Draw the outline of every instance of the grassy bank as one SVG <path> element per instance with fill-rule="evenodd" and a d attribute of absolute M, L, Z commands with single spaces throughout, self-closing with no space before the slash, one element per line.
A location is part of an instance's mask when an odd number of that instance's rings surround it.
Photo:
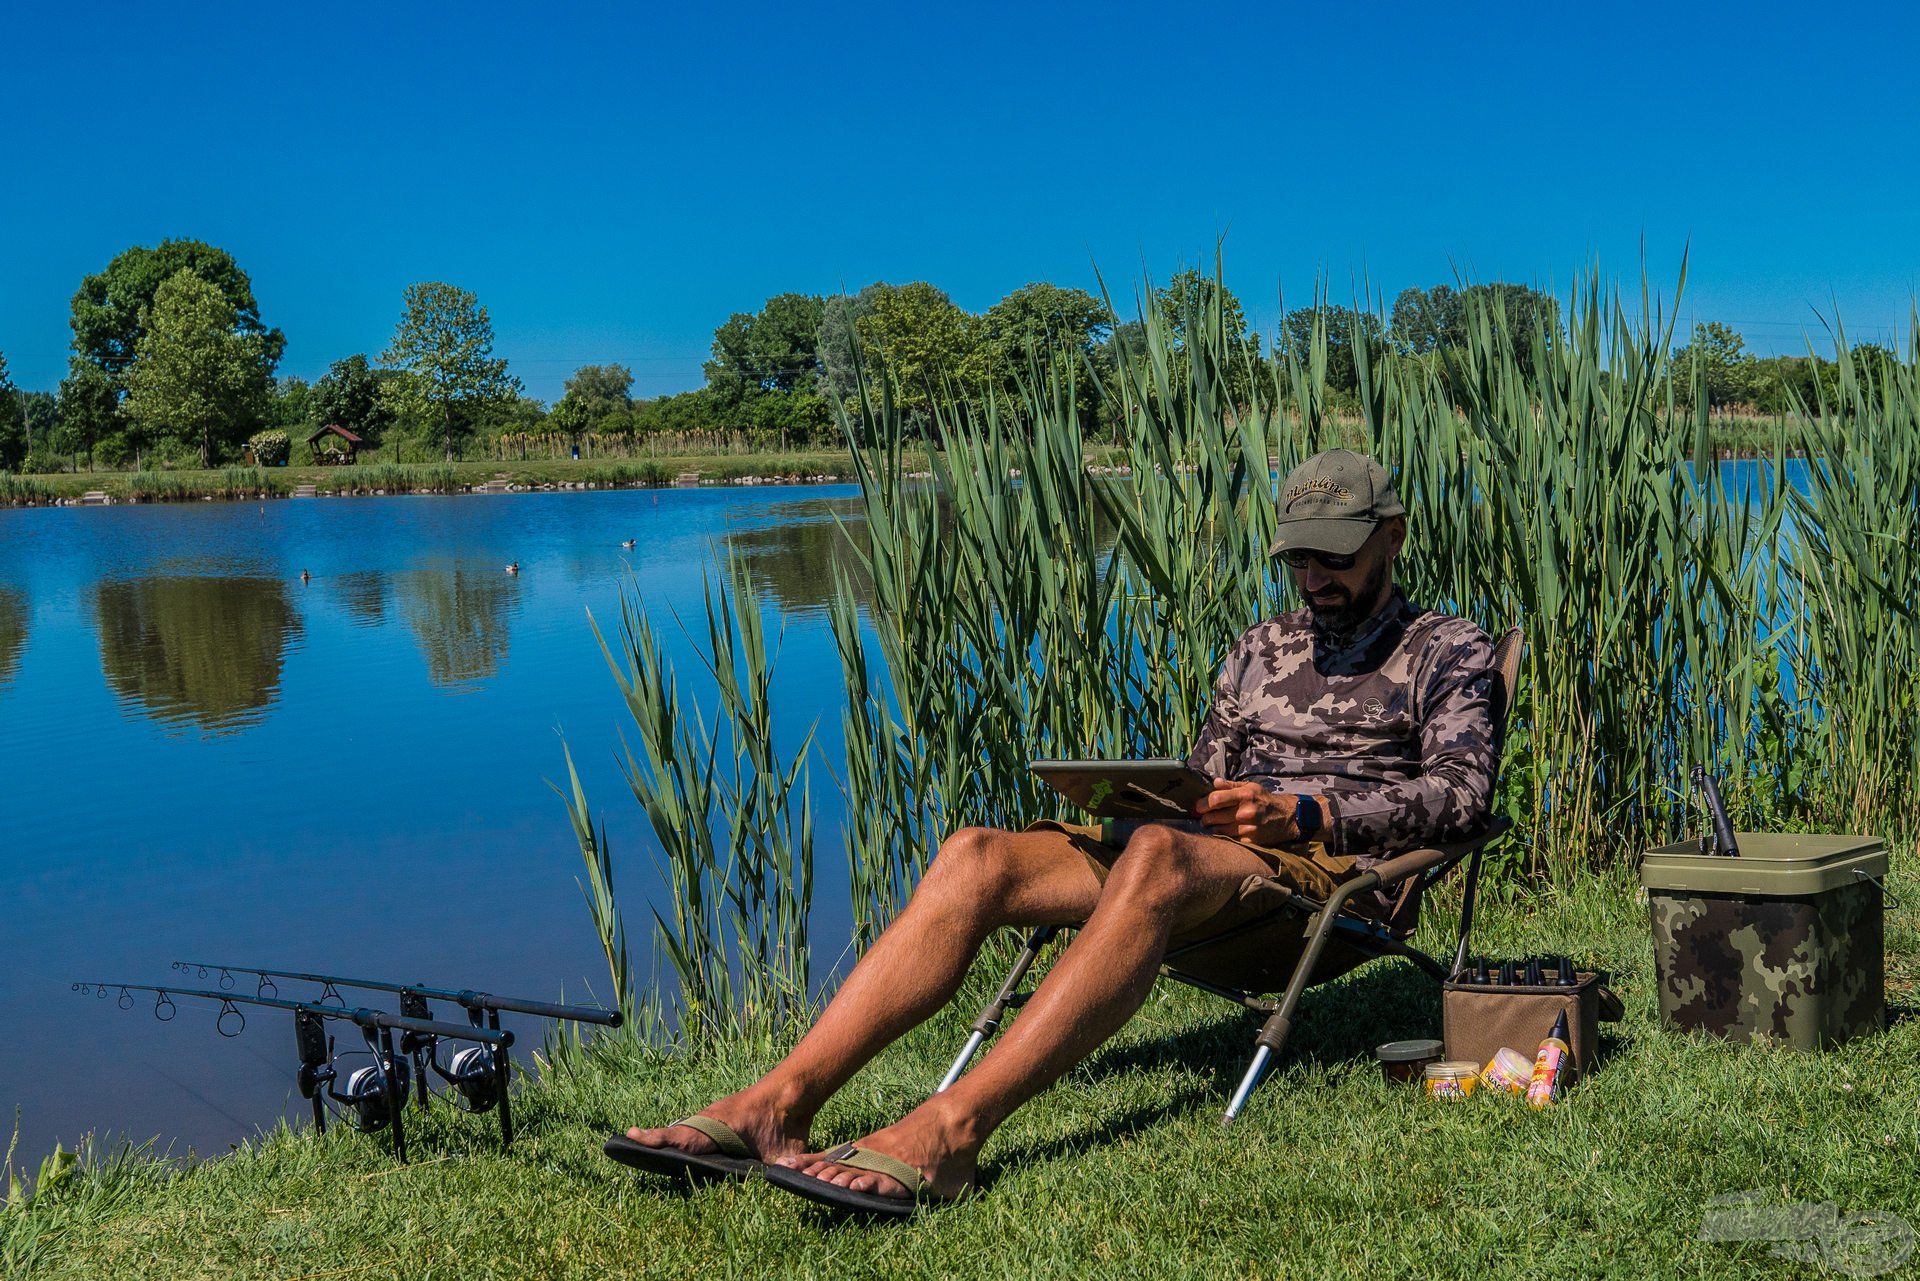
<path fill-rule="evenodd" d="M 747 479 L 790 482 L 817 478 L 846 479 L 852 473 L 844 450 L 752 455 L 722 454 L 614 461 L 535 460 L 522 462 L 466 461 L 451 463 L 391 464 L 374 462 L 352 467 L 239 468 L 153 472 L 106 471 L 18 476 L 0 473 L 0 506 L 72 502 L 91 492 L 103 493 L 114 502 L 245 500 L 286 497 L 307 484 L 323 494 L 416 493 L 456 493 L 500 481 L 529 488 L 658 486 L 674 484 L 683 474 L 697 474 L 702 482 L 737 483 Z"/>
<path fill-rule="evenodd" d="M 1736 1048 L 1667 1034 L 1656 1027 L 1645 912 L 1619 882 L 1585 881 L 1581 888 L 1487 914 L 1480 946 L 1501 953 L 1567 950 L 1613 969 L 1629 1015 L 1605 1041 L 1606 1062 L 1558 1108 L 1540 1115 L 1481 1095 L 1455 1108 L 1382 1083 L 1366 1056 L 1377 1040 L 1439 1032 L 1433 986 L 1405 963 L 1383 962 L 1309 994 L 1290 1058 L 1235 1129 L 1222 1132 L 1217 1111 L 1243 1063 L 1255 1024 L 1217 1003 L 1165 984 L 1121 1037 L 1016 1116 L 986 1148 L 982 1197 L 901 1228 L 836 1223 L 763 1183 L 681 1193 L 607 1162 L 597 1150 L 604 1133 L 634 1121 L 676 1117 L 754 1078 L 774 1052 L 741 1044 L 681 1059 L 612 1042 L 529 1087 L 515 1109 L 522 1136 L 502 1155 L 489 1117 L 452 1117 L 444 1108 L 413 1129 L 414 1164 L 396 1167 L 379 1142 L 347 1133 L 285 1133 L 174 1175 L 150 1163 L 79 1176 L 35 1203 L 0 1213 L 0 1271 L 45 1278 L 413 1275 L 425 1278 L 663 1276 L 1481 1276 L 1816 1275 L 1813 1266 L 1772 1257 L 1769 1246 L 1697 1240 L 1710 1197 L 1757 1188 L 1774 1202 L 1832 1202 L 1842 1214 L 1897 1214 L 1920 1226 L 1920 1187 L 1912 1179 L 1920 1098 L 1920 1020 L 1913 1019 L 1920 953 L 1910 911 L 1889 920 L 1891 1030 L 1827 1055 Z M 819 1120 L 820 1143 L 855 1138 L 916 1104 L 965 1032 L 966 999 L 870 1065 Z M 1445 946 L 1437 912 L 1422 928 L 1427 946 Z M 1909 903 L 1920 889 L 1910 878 L 1895 886 Z"/>

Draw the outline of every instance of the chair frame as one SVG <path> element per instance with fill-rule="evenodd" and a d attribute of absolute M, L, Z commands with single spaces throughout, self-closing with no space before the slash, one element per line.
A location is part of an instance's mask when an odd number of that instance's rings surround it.
<path fill-rule="evenodd" d="M 1226 1109 L 1221 1123 L 1230 1125 L 1240 1115 L 1252 1093 L 1287 1044 L 1298 1005 L 1329 942 L 1336 938 L 1364 956 L 1359 965 L 1384 956 L 1401 956 L 1441 983 L 1459 975 L 1466 967 L 1477 887 L 1485 848 L 1513 827 L 1505 817 L 1493 817 L 1483 829 L 1468 839 L 1399 853 L 1340 883 L 1324 901 L 1293 891 L 1274 910 L 1222 933 L 1169 951 L 1159 974 L 1268 1016 L 1255 1040 L 1255 1053 Z M 1307 942 L 1277 1003 L 1250 992 L 1215 984 L 1180 971 L 1173 963 L 1184 952 L 1271 925 L 1281 915 L 1306 915 Z M 970 1036 L 933 1093 L 943 1092 L 958 1080 L 979 1048 L 1000 1029 L 1008 1012 L 1022 1007 L 1032 994 L 1020 987 L 1044 947 L 1068 926 L 1049 925 L 1033 929 L 1003 984 L 971 1025 Z M 1405 941 L 1412 933 L 1423 893 L 1463 861 L 1468 863 L 1456 946 L 1450 967 Z M 1496 765 L 1504 742 L 1525 643 L 1520 627 L 1505 631 L 1494 647 L 1492 702 Z M 1393 906 L 1384 921 L 1360 913 L 1352 906 L 1356 897 L 1376 888 L 1400 889 Z"/>

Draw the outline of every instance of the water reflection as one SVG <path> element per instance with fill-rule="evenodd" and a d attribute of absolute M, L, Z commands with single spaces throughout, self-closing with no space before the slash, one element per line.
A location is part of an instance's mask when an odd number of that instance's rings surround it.
<path fill-rule="evenodd" d="M 518 579 L 506 574 L 496 564 L 484 567 L 468 561 L 422 566 L 398 575 L 395 581 L 401 609 L 426 660 L 430 679 L 438 687 L 470 685 L 496 675 L 506 659 L 509 641 L 508 621 L 518 607 Z"/>
<path fill-rule="evenodd" d="M 325 581 L 330 595 L 359 625 L 376 626 L 385 623 L 392 594 L 392 586 L 388 575 L 380 571 L 356 571 L 327 577 Z"/>
<path fill-rule="evenodd" d="M 726 536 L 727 547 L 744 559 L 755 588 L 771 596 L 783 612 L 793 614 L 824 611 L 834 598 L 835 567 L 846 573 L 863 613 L 871 607 L 871 584 L 855 553 L 866 551 L 866 527 L 863 519 L 849 518 L 856 504 L 850 501 L 784 504 L 769 513 L 779 519 L 774 523 L 731 529 Z M 834 518 L 836 508 L 849 527 L 844 530 Z"/>
<path fill-rule="evenodd" d="M 0 584 L 0 687 L 4 687 L 11 679 L 18 666 L 26 642 L 28 623 L 27 599 L 24 593 L 13 587 Z"/>
<path fill-rule="evenodd" d="M 122 701 L 167 724 L 193 724 L 210 733 L 229 733 L 256 722 L 278 694 L 283 660 L 289 640 L 300 633 L 301 623 L 281 581 L 260 577 L 170 576 L 101 581 L 94 590 L 96 624 L 105 678 Z"/>

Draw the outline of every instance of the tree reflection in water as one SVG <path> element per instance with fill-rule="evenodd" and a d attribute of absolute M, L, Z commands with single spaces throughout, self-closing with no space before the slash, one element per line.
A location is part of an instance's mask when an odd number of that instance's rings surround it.
<path fill-rule="evenodd" d="M 23 591 L 7 585 L 0 585 L 0 688 L 8 684 L 17 669 L 26 642 L 28 627 L 27 597 Z"/>
<path fill-rule="evenodd" d="M 836 565 L 847 574 L 863 613 L 871 603 L 871 586 L 851 540 L 857 539 L 860 553 L 865 551 L 865 523 L 856 513 L 857 501 L 834 499 L 776 505 L 767 512 L 768 521 L 730 529 L 724 537 L 729 550 L 744 559 L 755 587 L 776 602 L 783 614 L 793 616 L 826 611 L 833 599 Z M 844 532 L 836 515 L 849 526 Z"/>
<path fill-rule="evenodd" d="M 169 725 L 195 725 L 209 733 L 231 733 L 259 721 L 278 693 L 284 655 L 290 638 L 299 635 L 301 624 L 283 583 L 276 579 L 242 576 L 218 577 L 181 576 L 102 581 L 95 587 L 95 614 L 103 667 L 108 684 L 125 704 Z"/>
<path fill-rule="evenodd" d="M 518 580 L 497 567 L 458 562 L 418 567 L 396 576 L 395 583 L 401 609 L 426 660 L 431 681 L 438 686 L 470 685 L 496 675 L 506 659 L 509 642 L 508 621 L 519 605 Z"/>
<path fill-rule="evenodd" d="M 325 583 L 330 595 L 349 615 L 355 623 L 368 626 L 378 626 L 386 621 L 392 590 L 388 574 L 381 571 L 355 571 L 326 577 Z"/>

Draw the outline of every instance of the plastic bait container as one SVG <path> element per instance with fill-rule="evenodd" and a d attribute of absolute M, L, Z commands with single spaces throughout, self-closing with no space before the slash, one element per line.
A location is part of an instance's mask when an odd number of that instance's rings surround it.
<path fill-rule="evenodd" d="M 1640 878 L 1648 893 L 1661 1021 L 1670 1027 L 1740 1040 L 1816 1050 L 1880 1031 L 1884 1023 L 1884 893 L 1887 854 L 1880 839 L 1857 835 L 1737 833 L 1738 856 L 1703 855 L 1692 840 L 1647 851 Z"/>
<path fill-rule="evenodd" d="M 1480 1064 L 1470 1061 L 1446 1061 L 1429 1064 L 1424 1070 L 1424 1083 L 1428 1098 L 1450 1102 L 1462 1102 L 1471 1096 L 1478 1084 Z"/>
<path fill-rule="evenodd" d="M 1443 1042 L 1437 1039 L 1413 1039 L 1382 1044 L 1376 1048 L 1375 1055 L 1380 1064 L 1383 1077 L 1388 1082 L 1409 1083 L 1423 1079 L 1425 1067 L 1443 1058 Z"/>
<path fill-rule="evenodd" d="M 1519 1096 L 1524 1094 L 1530 1082 L 1533 1064 L 1527 1056 L 1510 1047 L 1501 1047 L 1480 1072 L 1480 1084 L 1490 1092 Z"/>

